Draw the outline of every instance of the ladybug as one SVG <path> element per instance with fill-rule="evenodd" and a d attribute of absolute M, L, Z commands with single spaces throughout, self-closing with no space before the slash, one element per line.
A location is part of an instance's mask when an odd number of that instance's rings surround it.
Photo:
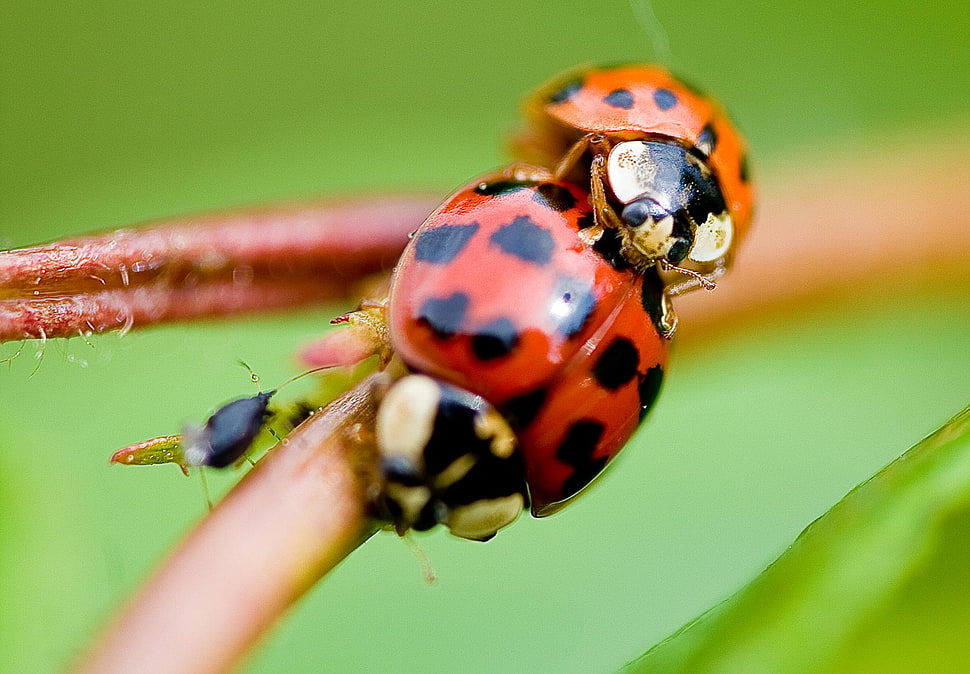
<path fill-rule="evenodd" d="M 377 435 L 386 481 L 381 508 L 402 530 L 446 524 L 455 535 L 482 541 L 513 520 L 530 501 L 533 515 L 551 514 L 591 482 L 624 445 L 650 409 L 660 389 L 669 346 L 658 324 L 662 287 L 655 270 L 641 271 L 619 254 L 620 239 L 606 235 L 590 246 L 581 234 L 595 223 L 588 191 L 567 181 L 515 180 L 498 173 L 479 180 L 454 194 L 415 232 L 394 273 L 385 312 L 392 350 L 410 374 L 391 386 L 377 412 Z"/>
<path fill-rule="evenodd" d="M 344 325 L 304 352 L 305 361 L 320 368 L 355 363 L 376 354 L 387 374 L 373 390 L 379 402 L 372 437 L 380 456 L 382 483 L 374 498 L 377 514 L 401 533 L 444 525 L 456 536 L 487 541 L 528 507 L 536 518 L 554 513 L 584 489 L 618 453 L 650 411 L 661 388 L 676 318 L 670 305 L 671 296 L 713 284 L 728 266 L 751 221 L 752 195 L 743 140 L 717 105 L 658 67 L 635 65 L 573 70 L 540 89 L 525 105 L 526 124 L 513 145 L 523 162 L 475 181 L 450 196 L 414 233 L 391 277 L 387 299 L 369 302 L 331 322 Z M 244 451 L 264 418 L 268 399 L 257 397 L 214 415 L 198 464 L 220 465 Z M 168 458 L 173 439 L 149 447 L 146 462 Z"/>
<path fill-rule="evenodd" d="M 542 175 L 590 184 L 597 227 L 586 234 L 593 241 L 611 229 L 621 238 L 621 255 L 641 270 L 656 264 L 667 286 L 662 327 L 671 334 L 677 325 L 668 297 L 699 288 L 711 289 L 732 261 L 737 245 L 746 234 L 751 221 L 753 198 L 744 140 L 718 105 L 662 68 L 648 65 L 624 65 L 609 67 L 585 67 L 566 72 L 538 89 L 524 105 L 525 126 L 513 140 L 513 152 L 531 164 L 514 166 L 514 175 Z"/>

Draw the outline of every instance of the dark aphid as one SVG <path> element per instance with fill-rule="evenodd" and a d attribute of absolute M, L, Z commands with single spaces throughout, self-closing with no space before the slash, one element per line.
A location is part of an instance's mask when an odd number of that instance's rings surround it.
<path fill-rule="evenodd" d="M 238 399 L 228 403 L 212 414 L 201 429 L 187 429 L 184 435 L 184 452 L 185 462 L 191 466 L 207 466 L 221 468 L 232 465 L 245 455 L 270 415 L 268 408 L 270 398 L 278 391 L 274 389 L 251 397 Z"/>

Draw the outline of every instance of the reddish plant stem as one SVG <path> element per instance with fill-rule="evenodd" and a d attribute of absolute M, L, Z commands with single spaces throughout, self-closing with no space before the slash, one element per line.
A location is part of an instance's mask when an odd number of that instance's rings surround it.
<path fill-rule="evenodd" d="M 152 223 L 142 229 L 127 229 L 11 251 L 0 251 L 0 341 L 48 337 L 69 337 L 177 320 L 282 308 L 345 297 L 359 278 L 392 268 L 412 232 L 436 205 L 436 199 L 423 196 L 390 196 L 268 208 L 264 210 L 173 219 Z"/>
<path fill-rule="evenodd" d="M 941 148 L 897 149 L 891 161 L 874 157 L 864 160 L 833 162 L 813 171 L 800 168 L 797 176 L 765 184 L 759 199 L 755 227 L 740 251 L 735 265 L 713 293 L 698 291 L 674 300 L 681 319 L 677 337 L 701 336 L 712 327 L 722 327 L 731 322 L 756 325 L 758 316 L 777 308 L 790 310 L 802 302 L 839 299 L 865 292 L 887 293 L 910 292 L 918 285 L 947 283 L 958 288 L 970 288 L 970 175 L 965 168 L 965 152 L 953 147 Z"/>
<path fill-rule="evenodd" d="M 301 425 L 251 471 L 172 554 L 108 628 L 77 670 L 91 673 L 166 672 L 224 672 L 233 667 L 299 597 L 375 531 L 375 524 L 368 514 L 368 491 L 375 482 L 375 452 L 358 429 L 371 427 L 375 406 L 371 392 L 376 376 L 365 381 Z"/>

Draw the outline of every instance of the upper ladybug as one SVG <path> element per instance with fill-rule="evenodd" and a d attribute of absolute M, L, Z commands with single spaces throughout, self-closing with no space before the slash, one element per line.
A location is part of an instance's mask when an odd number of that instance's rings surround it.
<path fill-rule="evenodd" d="M 588 180 L 598 227 L 586 235 L 600 237 L 605 229 L 613 229 L 621 240 L 621 254 L 641 269 L 657 263 L 661 271 L 687 274 L 688 280 L 667 274 L 668 294 L 674 295 L 699 287 L 711 287 L 731 261 L 737 245 L 749 229 L 753 197 L 743 139 L 719 106 L 658 66 L 628 65 L 613 67 L 584 67 L 562 74 L 537 90 L 524 104 L 525 127 L 513 138 L 513 153 L 535 166 L 515 166 L 518 177 L 550 176 L 555 179 Z"/>

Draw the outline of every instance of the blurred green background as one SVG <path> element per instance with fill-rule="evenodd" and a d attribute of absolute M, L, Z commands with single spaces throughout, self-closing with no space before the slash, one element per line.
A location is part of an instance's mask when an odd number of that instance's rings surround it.
<path fill-rule="evenodd" d="M 865 148 L 877 155 L 883 135 L 952 139 L 954 146 L 970 147 L 970 13 L 963 3 L 871 2 L 851 6 L 832 0 L 796 8 L 765 2 L 680 3 L 666 0 L 649 5 L 621 0 L 499 3 L 375 2 L 46 3 L 6 0 L 0 6 L 0 248 L 158 217 L 307 195 L 431 187 L 443 193 L 503 161 L 502 145 L 524 93 L 560 70 L 582 62 L 660 59 L 723 100 L 747 133 L 762 180 L 796 180 L 812 166 Z M 903 296 L 851 295 L 718 334 L 717 342 L 684 339 L 675 351 L 665 392 L 651 419 L 616 467 L 577 505 L 544 522 L 525 518 L 486 546 L 462 542 L 439 532 L 419 537 L 441 580 L 430 588 L 407 547 L 390 534 L 370 541 L 302 602 L 253 657 L 250 671 L 607 671 L 616 668 L 741 586 L 781 552 L 797 533 L 849 490 L 970 402 L 970 313 L 966 288 L 920 288 Z M 113 449 L 205 417 L 215 404 L 251 390 L 235 359 L 244 358 L 271 384 L 294 373 L 293 350 L 324 329 L 334 310 L 160 329 L 134 334 L 48 344 L 38 369 L 33 343 L 0 374 L 0 661 L 11 671 L 52 671 L 75 659 L 113 609 L 204 512 L 198 485 L 171 468 L 127 469 L 106 466 Z M 670 53 L 653 50 L 663 31 Z M 216 490 L 228 487 L 233 476 L 214 479 Z M 0 345 L 0 360 L 20 345 Z"/>

